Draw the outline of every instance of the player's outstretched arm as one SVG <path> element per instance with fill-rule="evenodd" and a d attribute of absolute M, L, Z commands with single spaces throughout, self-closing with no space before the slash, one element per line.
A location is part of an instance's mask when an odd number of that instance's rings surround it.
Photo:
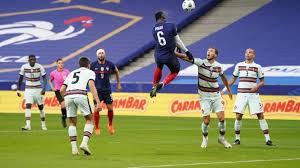
<path fill-rule="evenodd" d="M 115 72 L 117 84 L 117 91 L 121 91 L 122 89 L 122 88 L 120 80 L 120 75 L 119 71 L 117 67 L 115 67 Z"/>
<path fill-rule="evenodd" d="M 89 88 L 93 96 L 93 97 L 97 104 L 96 105 L 96 109 L 99 111 L 103 110 L 101 108 L 101 107 L 99 98 L 96 87 L 95 88 L 95 84 L 94 80 L 89 80 L 88 84 L 89 86 Z"/>
<path fill-rule="evenodd" d="M 229 83 L 227 79 L 225 74 L 221 74 L 223 75 L 220 75 L 223 82 L 223 83 L 227 89 L 228 91 L 229 98 L 232 99 L 232 93 L 230 88 Z"/>
<path fill-rule="evenodd" d="M 178 52 L 179 51 L 175 51 L 175 53 L 176 57 L 177 57 L 185 61 L 192 63 L 194 62 L 194 59 L 190 60 L 186 54 Z"/>
<path fill-rule="evenodd" d="M 21 95 L 20 90 L 23 79 L 23 75 L 19 75 L 18 83 L 17 88 L 17 96 L 20 97 L 21 97 Z"/>
<path fill-rule="evenodd" d="M 187 52 L 188 50 L 180 38 L 178 34 L 175 36 L 175 40 L 177 45 L 182 51 Z"/>
<path fill-rule="evenodd" d="M 188 50 L 180 38 L 179 35 L 176 35 L 175 38 L 176 43 L 179 48 L 186 53 L 186 57 L 187 56 L 189 60 L 193 60 L 193 56 L 191 52 L 188 51 Z"/>

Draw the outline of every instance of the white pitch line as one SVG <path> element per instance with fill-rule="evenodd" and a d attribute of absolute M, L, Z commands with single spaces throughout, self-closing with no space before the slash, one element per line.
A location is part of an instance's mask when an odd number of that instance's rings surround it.
<path fill-rule="evenodd" d="M 156 128 L 150 129 L 118 129 L 118 131 L 186 131 L 201 130 L 200 126 L 199 128 L 183 128 L 165 129 Z M 38 129 L 29 131 L 22 131 L 21 129 L 19 130 L 0 130 L 0 133 L 7 133 L 24 132 L 57 132 L 62 132 L 67 131 L 67 129 L 55 130 L 48 129 L 47 131 L 39 130 Z M 290 128 L 286 127 L 288 128 L 273 128 L 271 129 L 278 130 L 292 130 L 296 129 L 299 130 L 299 128 Z M 243 128 L 243 130 L 259 130 L 259 127 L 251 128 L 252 127 L 248 128 Z M 219 128 L 210 128 L 210 130 L 216 130 Z"/>
<path fill-rule="evenodd" d="M 141 166 L 127 167 L 130 168 L 153 168 L 170 167 L 188 166 L 203 165 L 211 165 L 224 164 L 228 164 L 245 163 L 263 162 L 286 161 L 289 161 L 300 160 L 300 158 L 289 158 L 285 159 L 275 159 L 257 160 L 252 160 L 236 161 L 232 161 L 214 162 L 204 162 L 184 164 L 177 164 L 159 165 L 145 166 Z"/>
<path fill-rule="evenodd" d="M 45 130 L 47 131 L 41 130 L 34 130 L 26 131 L 28 130 L 24 131 L 23 132 L 20 128 L 20 130 L 0 130 L 0 133 L 13 133 L 26 132 L 24 133 L 29 132 L 27 133 L 34 132 L 67 132 L 67 130 Z"/>
<path fill-rule="evenodd" d="M 188 131 L 197 130 L 201 130 L 201 127 L 197 128 L 182 128 L 166 129 L 155 128 L 151 129 L 119 129 L 117 130 L 124 131 Z M 290 127 L 282 128 L 276 128 L 272 127 L 272 130 L 293 130 L 295 129 L 300 130 L 300 128 L 288 128 Z M 252 127 L 248 128 L 241 128 L 244 130 L 260 130 L 260 128 L 259 127 L 255 127 L 251 128 Z M 211 130 L 217 130 L 220 128 L 208 128 Z"/>

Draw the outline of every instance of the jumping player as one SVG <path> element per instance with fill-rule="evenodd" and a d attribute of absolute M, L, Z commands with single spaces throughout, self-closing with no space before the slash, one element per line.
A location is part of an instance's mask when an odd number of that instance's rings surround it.
<path fill-rule="evenodd" d="M 180 64 L 174 52 L 177 45 L 182 51 L 184 51 L 191 61 L 193 57 L 192 55 L 185 46 L 177 33 L 177 29 L 174 23 L 167 22 L 166 18 L 166 14 L 162 11 L 155 12 L 156 23 L 152 31 L 153 36 L 156 44 L 155 47 L 155 61 L 157 65 L 154 72 L 153 87 L 150 93 L 150 98 L 155 97 L 157 92 L 163 87 L 168 84 L 175 79 L 177 75 L 180 70 Z M 162 76 L 162 70 L 165 64 L 170 70 L 170 72 L 163 81 L 164 82 L 159 83 Z"/>

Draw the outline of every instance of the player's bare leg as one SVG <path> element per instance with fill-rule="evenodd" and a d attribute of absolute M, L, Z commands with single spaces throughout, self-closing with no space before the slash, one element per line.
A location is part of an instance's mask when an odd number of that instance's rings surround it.
<path fill-rule="evenodd" d="M 236 119 L 234 124 L 235 134 L 235 140 L 234 144 L 236 145 L 240 145 L 240 130 L 242 126 L 242 120 L 243 114 L 239 113 L 236 113 Z"/>
<path fill-rule="evenodd" d="M 26 105 L 25 112 L 25 126 L 20 129 L 24 130 L 22 131 L 31 130 L 31 110 L 32 104 L 27 103 Z"/>
<path fill-rule="evenodd" d="M 40 111 L 41 126 L 42 130 L 46 131 L 47 129 L 45 121 L 45 117 L 44 106 L 43 104 L 39 105 L 38 106 L 38 107 Z"/>
<path fill-rule="evenodd" d="M 229 144 L 225 138 L 226 126 L 225 115 L 223 110 L 222 112 L 218 112 L 216 113 L 219 121 L 218 123 L 219 131 L 220 134 L 219 135 L 218 142 L 223 145 L 224 145 L 225 148 L 230 148 L 232 147 L 230 143 Z"/>
<path fill-rule="evenodd" d="M 73 155 L 77 155 L 79 154 L 77 146 L 77 132 L 76 128 L 77 118 L 75 117 L 70 117 L 69 120 L 70 124 L 69 125 L 68 132 L 70 140 L 72 152 Z"/>
<path fill-rule="evenodd" d="M 93 118 L 92 114 L 90 114 L 85 116 L 86 122 L 85 126 L 84 127 L 84 134 L 81 145 L 80 144 L 80 149 L 84 151 L 84 154 L 89 155 L 91 155 L 91 151 L 90 151 L 88 146 L 88 142 L 92 134 L 94 127 L 93 122 Z"/>
<path fill-rule="evenodd" d="M 108 118 L 108 128 L 109 132 L 111 135 L 115 134 L 115 130 L 113 126 L 113 116 L 114 118 L 113 106 L 112 104 L 108 104 L 106 105 L 108 110 L 107 116 Z"/>
<path fill-rule="evenodd" d="M 101 131 L 100 130 L 99 124 L 100 120 L 100 113 L 95 107 L 94 109 L 93 117 L 94 119 L 95 133 L 96 135 L 100 135 Z"/>
<path fill-rule="evenodd" d="M 203 121 L 201 126 L 203 138 L 201 146 L 201 148 L 207 148 L 208 144 L 208 133 L 210 120 L 210 116 L 209 115 L 207 116 L 203 116 Z"/>
<path fill-rule="evenodd" d="M 269 128 L 267 122 L 264 118 L 264 117 L 263 113 L 258 113 L 257 116 L 259 121 L 260 127 L 263 132 L 265 137 L 266 145 L 272 146 L 273 144 L 270 138 L 269 132 Z"/>

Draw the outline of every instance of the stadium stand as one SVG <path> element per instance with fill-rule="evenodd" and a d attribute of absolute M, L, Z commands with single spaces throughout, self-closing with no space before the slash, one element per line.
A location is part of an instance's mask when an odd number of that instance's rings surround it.
<path fill-rule="evenodd" d="M 300 40 L 300 36 L 297 36 L 300 26 L 299 22 L 293 20 L 300 17 L 300 1 L 294 0 L 290 1 L 274 0 L 263 7 L 221 30 L 187 47 L 197 56 L 195 57 L 205 58 L 206 51 L 209 46 L 217 47 L 219 50 L 219 56 L 218 61 L 225 64 L 228 68 L 226 71 L 227 76 L 231 78 L 233 70 L 235 64 L 244 60 L 244 51 L 248 48 L 254 48 L 257 54 L 256 58 L 256 62 L 264 66 L 266 85 L 259 91 L 263 94 L 270 95 L 299 95 L 300 73 L 300 66 L 298 41 Z M 162 90 L 162 92 L 197 93 L 197 88 L 196 84 L 197 80 L 197 69 L 190 67 L 188 63 L 181 62 L 181 70 L 179 77 L 170 85 Z M 152 74 L 155 64 L 152 64 L 121 79 L 127 83 L 126 87 L 129 91 L 133 91 L 133 88 L 139 88 L 140 93 L 151 89 Z M 134 87 L 130 86 L 133 82 Z"/>
<path fill-rule="evenodd" d="M 29 0 L 25 2 L 20 0 L 13 0 L 2 3 L 2 8 L 0 12 L 0 77 L 2 79 L 0 83 L 0 89 L 9 89 L 11 84 L 17 80 L 18 76 L 18 70 L 25 61 L 25 56 L 31 54 L 36 54 L 38 57 L 38 62 L 46 66 L 48 74 L 54 67 L 54 61 L 58 58 L 66 58 L 65 66 L 69 69 L 76 67 L 79 56 L 87 56 L 93 60 L 95 59 L 95 50 L 100 47 L 106 49 L 108 55 L 108 59 L 115 63 L 120 68 L 121 68 L 153 47 L 153 41 L 151 31 L 154 22 L 153 13 L 158 10 L 166 10 L 171 21 L 177 23 L 179 29 L 181 29 L 217 4 L 221 0 L 200 0 L 195 11 L 187 13 L 181 9 L 181 5 L 170 0 L 157 0 L 147 1 L 133 0 L 127 3 L 114 4 L 80 0 L 72 1 L 68 4 L 62 3 L 56 3 L 59 1 L 47 1 Z"/>

